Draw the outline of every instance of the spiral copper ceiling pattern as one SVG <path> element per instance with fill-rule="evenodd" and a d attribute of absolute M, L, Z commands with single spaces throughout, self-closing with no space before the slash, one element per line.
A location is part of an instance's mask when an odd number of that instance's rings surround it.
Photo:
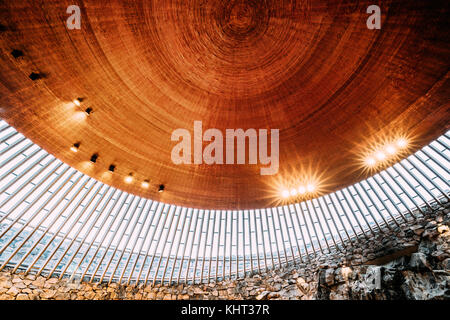
<path fill-rule="evenodd" d="M 413 150 L 424 145 L 448 129 L 449 111 L 449 68 L 448 1 L 313 1 L 263 0 L 105 1 L 91 0 L 77 1 L 82 13 L 81 30 L 67 30 L 67 8 L 73 1 L 0 1 L 1 43 L 0 116 L 39 145 L 75 168 L 103 182 L 142 196 L 184 206 L 218 209 L 267 207 L 277 204 L 280 186 L 288 186 L 313 175 L 320 180 L 321 192 L 332 191 L 366 177 L 357 157 L 372 140 L 401 133 L 415 138 Z M 202 121 L 205 129 L 280 129 L 280 171 L 274 176 L 260 176 L 260 165 L 175 165 L 171 160 L 172 147 L 171 134 L 177 127 L 192 131 L 195 120 Z M 382 14 L 382 30 L 369 30 L 366 25 L 368 5 L 379 4 Z M 73 154 L 69 149 L 74 142 L 81 142 L 79 152 Z M 88 117 L 82 117 L 82 111 L 90 106 L 94 112 Z M 139 182 L 150 179 L 150 189 L 142 189 Z M 126 185 L 124 177 L 133 172 L 134 182 Z M 93 153 L 100 155 L 94 166 L 88 163 Z M 43 75 L 35 82 L 28 77 L 33 72 Z M 84 99 L 79 108 L 70 102 L 79 97 Z M 14 49 L 23 51 L 21 58 L 10 55 Z M 106 173 L 110 164 L 117 166 L 114 174 Z M 165 193 L 157 193 L 160 183 L 165 185 Z"/>

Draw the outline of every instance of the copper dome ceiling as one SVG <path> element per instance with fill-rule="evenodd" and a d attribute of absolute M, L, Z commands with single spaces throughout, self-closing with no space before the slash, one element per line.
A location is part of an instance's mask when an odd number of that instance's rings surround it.
<path fill-rule="evenodd" d="M 0 3 L 0 43 L 1 53 L 0 116 L 40 146 L 73 167 L 105 183 L 142 196 L 178 205 L 214 209 L 238 209 L 268 207 L 277 204 L 281 187 L 314 177 L 320 181 L 320 192 L 329 192 L 358 181 L 367 176 L 360 163 L 360 156 L 373 141 L 402 134 L 415 138 L 412 150 L 419 148 L 448 130 L 450 45 L 448 27 L 449 1 L 384 1 L 380 4 L 382 15 L 382 30 L 369 30 L 366 25 L 368 1 L 215 1 L 211 0 L 171 1 L 78 1 L 82 13 L 81 30 L 68 30 L 66 25 L 68 1 L 4 1 Z M 260 165 L 176 165 L 171 161 L 172 132 L 178 128 L 193 130 L 194 121 L 203 121 L 203 129 L 280 129 L 280 166 L 277 175 L 260 176 Z M 128 185 L 123 178 L 133 172 L 134 182 Z M 79 152 L 72 153 L 69 147 L 80 142 Z M 95 166 L 88 162 L 93 154 L 99 154 Z M 143 189 L 139 183 L 150 180 L 150 189 Z M 76 98 L 83 98 L 81 107 L 71 102 Z M 94 110 L 87 118 L 83 113 L 86 108 Z M 107 172 L 111 163 L 115 165 L 114 174 Z M 165 185 L 165 192 L 158 193 L 159 184 Z M 32 72 L 41 79 L 30 80 Z"/>

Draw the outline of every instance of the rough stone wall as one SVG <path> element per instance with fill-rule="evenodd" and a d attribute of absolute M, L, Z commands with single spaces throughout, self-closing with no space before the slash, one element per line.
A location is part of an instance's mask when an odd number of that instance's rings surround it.
<path fill-rule="evenodd" d="M 263 274 L 250 275 L 242 279 L 200 285 L 156 286 L 107 284 L 96 284 L 73 282 L 63 279 L 52 278 L 48 279 L 36 275 L 13 274 L 7 271 L 0 272 L 0 300 L 66 299 L 128 299 L 145 300 L 160 299 L 168 300 L 177 299 L 254 299 L 258 300 L 273 299 L 299 299 L 303 300 L 324 299 L 450 299 L 450 205 L 446 202 L 441 205 L 437 204 L 422 217 L 415 221 L 392 229 L 385 229 L 367 240 L 363 239 L 338 251 L 318 256 L 305 263 L 270 271 Z M 396 255 L 410 251 L 407 255 L 391 258 Z M 388 263 L 379 263 L 386 258 L 392 260 Z"/>

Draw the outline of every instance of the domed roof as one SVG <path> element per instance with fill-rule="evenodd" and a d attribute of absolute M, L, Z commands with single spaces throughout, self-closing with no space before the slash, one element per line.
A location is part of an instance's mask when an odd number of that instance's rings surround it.
<path fill-rule="evenodd" d="M 316 178 L 321 192 L 330 192 L 364 179 L 368 175 L 361 166 L 360 157 L 375 140 L 402 135 L 414 137 L 413 149 L 419 149 L 449 129 L 449 65 L 450 41 L 447 28 L 449 3 L 440 8 L 428 1 L 404 1 L 381 6 L 382 28 L 373 30 L 366 27 L 368 1 L 224 1 L 220 0 L 166 1 L 106 1 L 84 0 L 81 7 L 81 30 L 68 30 L 66 7 L 62 1 L 39 3 L 12 1 L 0 3 L 1 18 L 0 45 L 2 52 L 0 80 L 0 116 L 34 142 L 74 168 L 96 179 L 125 191 L 168 203 L 198 208 L 221 209 L 242 209 L 275 206 L 280 200 L 279 189 Z M 176 129 L 183 128 L 193 133 L 194 121 L 202 121 L 203 131 L 214 127 L 224 133 L 228 129 L 279 129 L 279 171 L 273 175 L 261 175 L 262 164 L 175 164 L 170 157 L 176 143 L 170 138 Z M 80 143 L 78 153 L 70 152 L 73 143 Z M 88 161 L 94 153 L 99 155 L 94 166 Z M 126 184 L 124 178 L 132 172 L 134 181 Z M 141 181 L 149 180 L 150 188 L 142 188 Z M 107 170 L 112 163 L 115 167 L 113 175 Z M 164 193 L 158 192 L 158 185 L 165 185 Z M 88 107 L 93 111 L 88 116 L 84 112 Z"/>

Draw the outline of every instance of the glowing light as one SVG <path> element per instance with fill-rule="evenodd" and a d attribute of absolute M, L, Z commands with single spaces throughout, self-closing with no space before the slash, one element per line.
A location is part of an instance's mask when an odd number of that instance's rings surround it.
<path fill-rule="evenodd" d="M 388 145 L 386 148 L 386 152 L 391 155 L 395 154 L 397 152 L 396 148 L 392 145 Z"/>
<path fill-rule="evenodd" d="M 149 181 L 146 180 L 142 182 L 141 187 L 145 189 L 148 189 L 149 187 Z"/>
<path fill-rule="evenodd" d="M 75 145 L 74 143 L 70 149 L 71 151 L 76 153 L 76 151 L 77 153 L 80 145 L 79 143 L 75 143 Z"/>
<path fill-rule="evenodd" d="M 304 186 L 300 186 L 298 189 L 298 192 L 301 194 L 305 194 L 306 192 L 306 188 Z"/>
<path fill-rule="evenodd" d="M 290 193 L 289 192 L 288 190 L 283 190 L 282 193 L 282 197 L 284 198 L 288 198 Z"/>
<path fill-rule="evenodd" d="M 408 144 L 407 140 L 403 138 L 401 138 L 397 140 L 397 146 L 400 148 L 405 148 Z"/>
<path fill-rule="evenodd" d="M 370 157 L 366 158 L 366 161 L 365 161 L 368 166 L 374 166 L 376 164 L 376 160 L 374 158 Z"/>
<path fill-rule="evenodd" d="M 290 192 L 290 195 L 293 196 L 297 195 L 297 190 L 296 189 L 292 189 Z"/>
<path fill-rule="evenodd" d="M 77 106 L 81 106 L 81 100 L 80 99 L 76 99 L 72 102 Z"/>
<path fill-rule="evenodd" d="M 131 173 L 129 175 L 124 178 L 125 183 L 129 184 L 130 183 L 133 181 L 133 177 Z"/>
<path fill-rule="evenodd" d="M 313 184 L 308 184 L 306 189 L 307 189 L 308 192 L 314 192 L 316 190 L 316 186 Z"/>
<path fill-rule="evenodd" d="M 380 151 L 378 151 L 375 155 L 376 158 L 381 161 L 385 159 L 386 157 L 385 153 L 384 153 Z"/>

